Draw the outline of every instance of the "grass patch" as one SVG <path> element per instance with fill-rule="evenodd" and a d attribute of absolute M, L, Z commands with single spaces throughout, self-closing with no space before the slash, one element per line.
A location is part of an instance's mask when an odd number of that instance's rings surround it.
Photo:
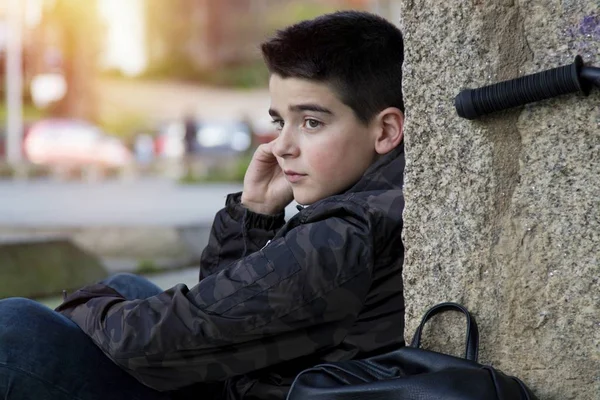
<path fill-rule="evenodd" d="M 13 167 L 6 163 L 2 162 L 1 164 L 0 162 L 0 178 L 9 178 L 13 177 L 14 173 L 14 171 Z"/>
<path fill-rule="evenodd" d="M 139 76 L 139 79 L 164 80 L 175 79 L 187 82 L 195 82 L 220 87 L 224 87 L 242 89 L 261 88 L 268 86 L 269 74 L 268 70 L 263 61 L 254 61 L 241 64 L 230 65 L 226 65 L 216 69 L 202 69 L 193 65 L 187 60 L 179 62 L 170 59 L 149 68 L 146 72 Z"/>
<path fill-rule="evenodd" d="M 12 178 L 17 175 L 21 175 L 30 178 L 39 178 L 51 176 L 51 172 L 48 167 L 29 163 L 21 165 L 18 169 L 12 166 L 5 162 L 0 162 L 0 178 Z"/>
<path fill-rule="evenodd" d="M 135 270 L 134 273 L 137 274 L 152 274 L 156 273 L 161 272 L 161 269 L 154 261 L 150 260 L 139 260 Z"/>
<path fill-rule="evenodd" d="M 25 103 L 24 102 L 22 110 L 22 115 L 23 121 L 34 121 L 45 118 L 47 116 L 47 112 L 44 110 L 36 108 L 34 105 Z M 6 121 L 8 112 L 5 102 L 0 102 L 0 121 Z"/>
<path fill-rule="evenodd" d="M 233 87 L 243 89 L 247 89 L 268 86 L 269 74 L 268 70 L 262 61 L 254 63 L 237 66 L 230 66 L 213 72 L 208 78 L 210 83 L 220 86 Z"/>
<path fill-rule="evenodd" d="M 119 114 L 115 114 L 102 116 L 98 122 L 98 124 L 103 130 L 109 134 L 114 135 L 122 139 L 127 143 L 135 138 L 135 135 L 140 132 L 145 131 L 149 129 L 148 122 L 148 118 L 140 114 L 134 113 L 121 113 Z"/>
<path fill-rule="evenodd" d="M 222 182 L 235 183 L 242 183 L 249 164 L 252 158 L 252 154 L 247 154 L 234 161 L 232 163 L 211 168 L 206 174 L 202 175 L 195 174 L 194 172 L 189 172 L 179 179 L 179 184 L 191 184 L 214 183 Z"/>

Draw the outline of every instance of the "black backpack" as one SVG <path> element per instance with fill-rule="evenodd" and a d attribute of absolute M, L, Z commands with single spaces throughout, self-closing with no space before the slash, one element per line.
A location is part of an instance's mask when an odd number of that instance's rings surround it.
<path fill-rule="evenodd" d="M 475 320 L 466 308 L 456 303 L 440 303 L 426 312 L 414 336 L 410 347 L 404 347 L 391 352 L 366 359 L 322 364 L 303 371 L 295 379 L 288 395 L 287 400 L 462 400 L 538 400 L 519 378 L 508 376 L 491 367 L 477 363 L 479 335 Z M 467 318 L 467 334 L 465 358 L 460 358 L 436 352 L 420 349 L 421 335 L 424 325 L 432 316 L 449 310 L 455 310 L 464 313 Z"/>

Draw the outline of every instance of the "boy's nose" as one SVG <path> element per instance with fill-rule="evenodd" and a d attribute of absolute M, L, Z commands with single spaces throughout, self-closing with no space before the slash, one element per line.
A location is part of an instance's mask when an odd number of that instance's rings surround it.
<path fill-rule="evenodd" d="M 293 132 L 291 132 L 284 127 L 279 136 L 275 140 L 273 147 L 273 153 L 278 157 L 284 158 L 289 157 L 293 157 L 298 155 L 298 148 L 294 141 L 293 136 Z"/>

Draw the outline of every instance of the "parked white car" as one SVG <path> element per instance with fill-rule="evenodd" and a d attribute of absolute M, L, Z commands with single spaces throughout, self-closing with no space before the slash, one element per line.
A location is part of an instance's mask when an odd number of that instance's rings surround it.
<path fill-rule="evenodd" d="M 84 121 L 68 119 L 49 119 L 40 121 L 32 125 L 24 141 L 24 150 L 27 157 L 32 163 L 48 166 L 80 167 L 90 165 L 106 168 L 117 168 L 125 166 L 132 161 L 132 155 L 129 149 L 117 138 L 106 135 L 101 129 L 94 125 Z"/>

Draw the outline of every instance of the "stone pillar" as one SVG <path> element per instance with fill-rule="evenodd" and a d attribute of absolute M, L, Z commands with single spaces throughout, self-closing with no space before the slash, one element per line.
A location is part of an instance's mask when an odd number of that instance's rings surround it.
<path fill-rule="evenodd" d="M 452 101 L 462 88 L 473 88 L 571 63 L 579 53 L 587 65 L 600 66 L 600 4 L 598 0 L 403 0 L 400 25 L 405 35 L 404 95 L 407 109 L 405 130 L 407 151 L 405 228 L 404 237 L 406 247 L 405 290 L 407 309 L 407 338 L 411 336 L 424 309 L 440 301 L 458 301 L 473 311 L 479 323 L 481 335 L 480 361 L 522 378 L 541 399 L 598 399 L 600 392 L 600 89 L 594 89 L 589 97 L 568 95 L 471 121 L 458 118 Z M 435 323 L 425 334 L 431 338 L 428 345 L 441 351 L 462 332 L 461 320 L 446 317 L 448 324 Z"/>

